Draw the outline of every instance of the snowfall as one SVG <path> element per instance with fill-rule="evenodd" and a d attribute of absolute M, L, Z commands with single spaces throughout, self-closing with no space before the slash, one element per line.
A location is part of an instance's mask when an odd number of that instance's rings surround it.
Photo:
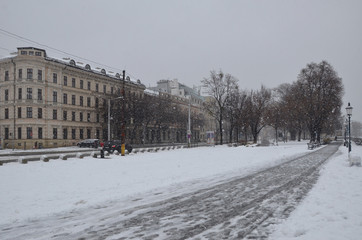
<path fill-rule="evenodd" d="M 26 164 L 8 163 L 0 167 L 0 225 L 47 217 L 71 211 L 75 209 L 85 209 L 98 204 L 119 204 L 129 208 L 134 204 L 144 204 L 185 193 L 236 177 L 250 174 L 286 161 L 296 156 L 302 155 L 308 152 L 306 142 L 288 142 L 281 143 L 277 146 L 261 147 L 235 147 L 221 146 L 171 150 L 152 153 L 144 153 L 130 154 L 124 157 L 114 155 L 108 156 L 104 159 L 87 157 L 82 159 L 54 160 L 47 162 L 37 161 Z M 274 231 L 268 238 L 273 239 L 339 239 L 362 239 L 362 167 L 349 166 L 347 148 L 342 145 L 339 150 L 320 170 L 321 176 L 314 187 L 287 219 L 281 220 L 279 224 L 274 224 Z M 362 156 L 362 146 L 352 145 L 352 155 Z M 165 195 L 155 197 L 154 192 L 165 192 Z M 135 203 L 132 199 L 138 198 L 142 196 L 143 201 Z"/>

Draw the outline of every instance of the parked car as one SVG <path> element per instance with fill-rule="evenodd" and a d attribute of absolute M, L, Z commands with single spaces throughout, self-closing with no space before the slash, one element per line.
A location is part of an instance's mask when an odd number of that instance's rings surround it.
<path fill-rule="evenodd" d="M 88 147 L 95 148 L 99 147 L 100 144 L 99 139 L 86 139 L 78 143 L 77 144 L 78 147 Z"/>
<path fill-rule="evenodd" d="M 115 140 L 111 141 L 108 141 L 104 143 L 103 151 L 108 151 L 109 153 L 113 153 L 116 149 L 119 152 L 121 152 L 121 148 L 122 142 L 121 140 Z M 133 148 L 132 147 L 130 144 L 125 144 L 125 149 L 130 153 L 131 153 Z"/>

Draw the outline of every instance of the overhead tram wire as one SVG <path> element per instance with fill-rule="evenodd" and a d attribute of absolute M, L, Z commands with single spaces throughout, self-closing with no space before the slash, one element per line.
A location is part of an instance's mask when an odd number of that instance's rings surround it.
<path fill-rule="evenodd" d="M 84 58 L 70 53 L 64 51 L 38 42 L 32 40 L 21 36 L 10 32 L 1 28 L 0 29 L 0 34 L 6 35 L 6 36 L 14 38 L 21 41 L 37 45 L 37 46 L 41 46 L 41 47 L 50 49 L 59 53 L 61 53 L 67 56 L 70 56 L 86 61 L 108 68 L 112 70 L 120 71 L 124 71 L 121 69 L 113 67 L 103 64 Z M 135 79 L 139 79 L 132 75 L 127 71 L 127 74 L 134 78 Z M 9 50 L 11 53 L 11 50 L 3 48 L 1 49 Z"/>

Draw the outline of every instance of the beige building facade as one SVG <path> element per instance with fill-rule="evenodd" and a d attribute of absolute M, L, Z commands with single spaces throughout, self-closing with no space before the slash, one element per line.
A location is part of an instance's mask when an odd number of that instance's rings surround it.
<path fill-rule="evenodd" d="M 70 59 L 62 60 L 48 57 L 45 50 L 31 47 L 18 48 L 17 54 L 8 58 L 0 59 L 0 132 L 1 146 L 7 148 L 28 149 L 46 147 L 72 146 L 81 140 L 90 138 L 107 139 L 107 125 L 104 118 L 104 110 L 108 100 L 115 96 L 124 87 L 126 93 L 133 93 L 142 95 L 145 87 L 140 81 L 132 81 L 118 73 L 108 72 L 104 69 L 92 69 L 90 65 L 81 63 Z"/>

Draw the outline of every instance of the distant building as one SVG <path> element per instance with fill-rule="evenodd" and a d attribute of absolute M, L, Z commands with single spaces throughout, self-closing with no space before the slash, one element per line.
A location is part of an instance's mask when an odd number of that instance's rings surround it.
<path fill-rule="evenodd" d="M 0 59 L 0 137 L 2 146 L 9 148 L 15 148 L 26 149 L 44 147 L 72 146 L 82 139 L 92 138 L 107 139 L 107 126 L 101 110 L 107 103 L 106 101 L 122 89 L 123 81 L 119 73 L 108 72 L 101 68 L 92 69 L 90 65 L 77 62 L 71 59 L 62 60 L 48 57 L 45 50 L 31 47 L 18 48 L 17 55 L 6 58 Z M 126 94 L 143 94 L 145 86 L 138 82 L 130 81 L 128 77 L 124 84 Z"/>
<path fill-rule="evenodd" d="M 149 87 L 147 91 L 152 91 L 164 97 L 169 97 L 172 101 L 174 103 L 182 107 L 183 111 L 188 111 L 190 105 L 191 119 L 191 134 L 192 142 L 206 141 L 205 126 L 206 121 L 205 117 L 209 117 L 204 113 L 203 107 L 204 97 L 200 95 L 200 91 L 197 87 L 191 88 L 183 84 L 179 83 L 177 79 L 172 80 L 162 80 L 158 81 L 156 87 Z M 186 139 L 187 134 L 185 131 L 183 134 Z"/>

